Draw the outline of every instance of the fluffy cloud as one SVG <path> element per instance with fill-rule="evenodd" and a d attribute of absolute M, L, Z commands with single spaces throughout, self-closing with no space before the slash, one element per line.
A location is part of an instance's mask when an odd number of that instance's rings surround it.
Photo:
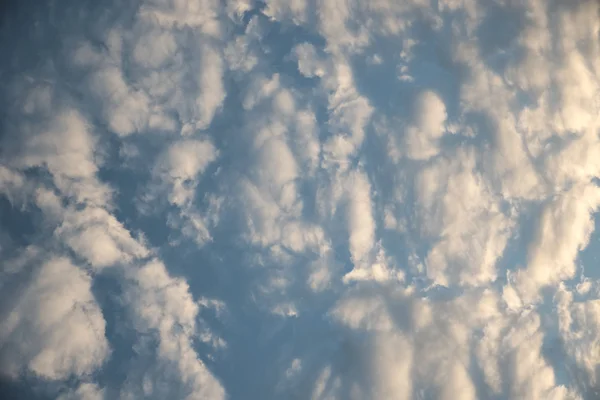
<path fill-rule="evenodd" d="M 3 24 L 3 83 L 0 100 L 4 115 L 0 140 L 0 376 L 0 385 L 62 399 L 147 398 L 479 399 L 585 399 L 598 397 L 599 276 L 594 264 L 598 249 L 596 222 L 600 198 L 598 2 L 445 0 L 433 6 L 427 1 L 353 1 L 145 0 L 119 3 L 47 2 L 31 10 L 15 5 Z"/>
<path fill-rule="evenodd" d="M 23 372 L 28 371 L 42 378 L 54 380 L 90 374 L 100 367 L 109 355 L 109 345 L 105 336 L 105 322 L 100 309 L 91 291 L 91 279 L 89 275 L 72 264 L 68 258 L 50 258 L 39 267 L 34 269 L 31 282 L 23 292 L 13 299 L 4 299 L 12 305 L 9 312 L 3 315 L 4 322 L 0 335 L 3 350 L 1 351 L 2 372 L 16 378 Z M 40 259 L 31 261 L 40 264 Z"/>
<path fill-rule="evenodd" d="M 444 124 L 447 117 L 445 105 L 438 95 L 432 92 L 428 91 L 420 94 L 415 102 L 414 109 L 414 122 L 407 130 L 404 144 L 408 157 L 415 159 L 426 159 L 438 153 L 439 140 L 445 130 Z"/>
<path fill-rule="evenodd" d="M 151 398 L 161 398 L 170 391 L 179 392 L 182 397 L 192 399 L 198 398 L 217 399 L 225 398 L 224 390 L 219 382 L 206 367 L 203 361 L 198 358 L 193 346 L 193 340 L 196 335 L 196 318 L 200 308 L 190 295 L 187 284 L 182 280 L 170 277 L 164 265 L 158 261 L 152 261 L 134 272 L 131 277 L 131 286 L 126 295 L 130 302 L 137 330 L 143 334 L 156 334 L 158 339 L 157 357 L 160 363 L 164 363 L 166 368 L 175 368 L 178 373 L 178 379 L 183 389 L 179 390 L 170 385 L 166 388 L 161 385 L 163 378 L 156 376 L 150 379 L 159 381 L 153 383 L 149 381 L 143 385 L 143 396 Z"/>
<path fill-rule="evenodd" d="M 426 257 L 427 276 L 438 284 L 446 286 L 450 284 L 475 285 L 492 281 L 497 277 L 495 265 L 503 253 L 512 229 L 513 224 L 510 212 L 502 210 L 502 206 L 482 177 L 476 171 L 476 161 L 474 152 L 456 152 L 452 158 L 441 158 L 421 170 L 415 182 L 419 213 L 420 231 L 424 238 L 431 237 L 435 241 Z"/>
<path fill-rule="evenodd" d="M 576 376 L 582 376 L 577 383 L 586 395 L 592 396 L 598 395 L 599 387 L 597 365 L 597 349 L 600 344 L 598 335 L 599 301 L 596 296 L 585 300 L 574 301 L 574 295 L 563 286 L 559 291 L 557 297 L 557 306 L 558 310 L 560 335 L 565 344 L 565 357 L 569 371 Z"/>
<path fill-rule="evenodd" d="M 96 385 L 92 383 L 82 383 L 76 390 L 72 390 L 67 393 L 61 395 L 58 399 L 61 400 L 100 400 L 104 399 L 104 391 Z"/>
<path fill-rule="evenodd" d="M 89 208 L 81 212 L 73 212 L 73 210 L 67 210 L 64 220 L 55 232 L 75 253 L 82 257 L 94 267 L 99 268 L 110 266 L 119 263 L 128 263 L 137 257 L 143 257 L 148 254 L 148 250 L 131 236 L 130 232 L 125 229 L 119 221 L 104 208 Z"/>
<path fill-rule="evenodd" d="M 335 307 L 333 316 L 338 320 L 355 331 L 372 332 L 371 343 L 360 342 L 358 338 L 350 336 L 346 339 L 349 343 L 344 351 L 361 354 L 356 357 L 367 358 L 358 365 L 370 365 L 368 376 L 363 375 L 350 393 L 350 398 L 372 397 L 383 398 L 414 398 L 420 396 L 431 396 L 442 399 L 462 398 L 467 399 L 496 396 L 504 398 L 577 398 L 575 393 L 556 383 L 555 374 L 542 355 L 542 342 L 543 334 L 539 315 L 533 311 L 518 315 L 505 312 L 497 295 L 488 291 L 466 293 L 463 297 L 446 303 L 432 302 L 414 297 L 414 292 L 399 290 L 383 286 L 354 290 Z M 321 375 L 314 384 L 315 392 L 320 393 L 324 378 L 334 399 L 342 395 L 348 387 L 334 385 L 335 380 L 353 379 L 354 370 L 341 368 L 334 377 L 331 367 L 327 367 L 327 376 Z M 484 381 L 474 381 L 472 373 L 473 369 L 479 370 Z M 398 380 L 398 374 L 407 378 Z M 475 364 L 471 361 L 474 354 Z"/>
<path fill-rule="evenodd" d="M 164 179 L 175 181 L 174 185 L 178 185 L 176 191 L 182 183 L 182 181 L 194 179 L 198 174 L 203 172 L 210 163 L 215 159 L 217 154 L 215 148 L 209 141 L 195 140 L 184 140 L 175 143 L 168 148 L 156 167 L 156 173 L 164 177 Z M 175 194 L 172 202 L 179 205 L 181 204 L 183 199 L 181 199 Z"/>
<path fill-rule="evenodd" d="M 529 249 L 527 268 L 518 272 L 515 278 L 516 286 L 528 302 L 536 297 L 540 288 L 549 285 L 574 277 L 576 270 L 575 262 L 578 252 L 587 246 L 593 227 L 593 222 L 590 213 L 595 211 L 600 204 L 600 192 L 598 186 L 575 187 L 571 191 L 558 196 L 541 211 L 540 220 L 535 236 Z"/>

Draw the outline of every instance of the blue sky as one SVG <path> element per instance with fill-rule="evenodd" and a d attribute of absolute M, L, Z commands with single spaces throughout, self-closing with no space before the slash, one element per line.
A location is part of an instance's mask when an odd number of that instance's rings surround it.
<path fill-rule="evenodd" d="M 0 109 L 0 391 L 18 399 L 413 399 L 418 400 L 595 399 L 600 389 L 600 280 L 597 212 L 600 205 L 600 96 L 600 24 L 597 1 L 497 0 L 315 1 L 189 0 L 65 1 L 9 3 L 1 19 Z"/>

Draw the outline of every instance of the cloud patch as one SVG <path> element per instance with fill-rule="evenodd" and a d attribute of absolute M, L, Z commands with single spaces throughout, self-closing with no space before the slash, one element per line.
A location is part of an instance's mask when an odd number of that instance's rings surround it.
<path fill-rule="evenodd" d="M 30 372 L 43 379 L 56 380 L 77 376 L 88 375 L 100 368 L 110 354 L 110 347 L 105 336 L 105 322 L 100 309 L 91 291 L 91 278 L 86 272 L 73 265 L 69 259 L 52 257 L 46 261 L 31 260 L 36 263 L 41 263 L 40 267 L 35 269 L 31 282 L 25 291 L 9 302 L 13 304 L 9 312 L 3 313 L 4 324 L 1 332 L 2 352 L 2 373 L 14 378 L 25 372 Z"/>
<path fill-rule="evenodd" d="M 596 268 L 600 165 L 598 4 L 594 1 L 437 1 L 341 1 L 151 0 L 93 3 L 67 0 L 30 7 L 25 3 L 10 7 L 1 27 L 2 71 L 0 157 L 0 384 L 26 397 L 28 388 L 48 398 L 73 399 L 196 398 L 431 399 L 585 399 L 598 397 L 598 347 L 600 276 Z"/>

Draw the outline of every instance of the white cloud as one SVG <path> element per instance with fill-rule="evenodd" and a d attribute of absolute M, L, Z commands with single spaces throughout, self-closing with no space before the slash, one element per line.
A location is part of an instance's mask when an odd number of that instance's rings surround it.
<path fill-rule="evenodd" d="M 26 182 L 23 176 L 17 171 L 6 167 L 0 164 L 0 191 L 11 203 L 18 199 L 23 188 Z"/>
<path fill-rule="evenodd" d="M 319 28 L 324 37 L 326 37 L 331 47 L 339 47 L 360 48 L 364 46 L 368 43 L 368 32 L 366 27 L 359 25 L 353 29 L 348 26 L 354 10 L 355 2 L 335 1 L 319 4 L 318 14 L 319 18 Z"/>
<path fill-rule="evenodd" d="M 172 33 L 167 30 L 152 29 L 145 34 L 135 38 L 136 42 L 132 55 L 133 61 L 142 66 L 149 68 L 157 68 L 163 66 L 169 59 L 173 57 L 178 49 L 175 37 Z"/>
<path fill-rule="evenodd" d="M 82 257 L 95 268 L 101 268 L 118 264 L 122 265 L 131 263 L 134 259 L 148 256 L 148 251 L 144 246 L 131 236 L 130 232 L 124 228 L 120 222 L 104 208 L 87 208 L 82 211 L 66 210 L 64 220 L 55 233 L 77 254 Z"/>
<path fill-rule="evenodd" d="M 323 95 L 327 98 L 329 112 L 328 129 L 332 136 L 323 144 L 325 166 L 339 166 L 343 169 L 347 168 L 348 158 L 360 148 L 364 140 L 365 130 L 373 112 L 373 108 L 367 99 L 359 93 L 355 85 L 352 69 L 348 60 L 341 56 L 336 57 L 326 61 L 322 60 L 312 45 L 304 42 L 293 49 L 293 53 L 298 64 L 299 72 L 305 76 L 321 78 Z"/>
<path fill-rule="evenodd" d="M 442 399 L 471 399 L 480 398 L 475 388 L 479 385 L 485 396 L 570 399 L 578 398 L 574 392 L 557 384 L 554 372 L 542 354 L 542 342 L 544 335 L 539 316 L 534 310 L 521 315 L 505 314 L 499 307 L 498 297 L 491 291 L 470 293 L 447 303 L 432 302 L 414 297 L 414 292 L 397 290 L 389 287 L 372 287 L 352 292 L 334 308 L 334 317 L 345 325 L 366 333 L 375 347 L 366 352 L 371 372 L 382 371 L 374 376 L 374 382 L 360 388 L 366 396 L 388 396 L 384 398 L 412 398 L 415 393 Z M 473 367 L 479 368 L 486 382 L 476 382 L 470 372 Z M 338 379 L 344 380 L 352 371 L 341 369 Z M 331 389 L 335 378 L 330 373 L 325 379 Z M 392 371 L 402 374 L 410 373 L 411 378 L 399 379 Z M 476 367 L 471 364 L 471 351 L 475 351 Z M 314 390 L 318 392 L 323 383 L 317 379 Z M 334 389 L 332 398 L 340 398 L 340 393 Z M 465 319 L 464 312 L 471 312 Z"/>
<path fill-rule="evenodd" d="M 35 101 L 37 105 L 33 112 L 38 112 L 43 115 L 40 122 L 19 121 L 21 137 L 17 136 L 14 140 L 23 144 L 18 152 L 6 155 L 6 159 L 10 164 L 19 169 L 24 169 L 38 167 L 46 167 L 52 176 L 55 184 L 66 196 L 73 197 L 79 202 L 105 203 L 110 195 L 109 189 L 95 178 L 98 169 L 97 162 L 100 158 L 96 150 L 97 139 L 92 133 L 88 122 L 81 113 L 73 109 L 60 109 L 53 113 L 48 112 L 45 108 L 51 106 L 47 104 L 37 104 L 46 101 L 46 91 L 38 91 L 35 87 L 28 96 L 31 101 Z"/>
<path fill-rule="evenodd" d="M 47 164 L 49 170 L 59 178 L 63 176 L 74 179 L 91 177 L 96 173 L 97 169 L 93 159 L 94 140 L 89 131 L 87 123 L 76 111 L 68 111 L 58 115 L 52 120 L 49 128 L 30 138 L 27 142 L 24 157 L 19 160 L 19 164 L 25 167 Z M 56 143 L 63 144 L 57 148 Z"/>
<path fill-rule="evenodd" d="M 57 400 L 101 400 L 105 399 L 105 394 L 103 389 L 99 388 L 97 384 L 91 383 L 82 383 L 77 389 L 61 395 Z"/>
<path fill-rule="evenodd" d="M 456 154 L 450 159 L 441 158 L 422 170 L 415 179 L 420 226 L 420 231 L 424 238 L 432 238 L 434 242 L 426 257 L 427 276 L 437 284 L 446 285 L 452 284 L 469 285 L 476 285 L 493 281 L 497 275 L 495 264 L 502 254 L 512 230 L 511 215 L 504 212 L 482 176 L 476 172 L 475 152 L 466 150 Z"/>
<path fill-rule="evenodd" d="M 296 112 L 295 119 L 295 128 L 292 137 L 292 145 L 297 156 L 298 162 L 303 164 L 303 170 L 310 175 L 315 173 L 319 163 L 320 151 L 320 143 L 318 139 L 318 128 L 316 118 L 313 112 L 304 110 Z"/>
<path fill-rule="evenodd" d="M 439 140 L 445 130 L 444 125 L 447 117 L 445 105 L 438 95 L 430 91 L 425 91 L 419 95 L 415 102 L 414 108 L 414 123 L 406 129 L 405 146 L 408 157 L 415 159 L 426 159 L 436 155 L 439 151 Z"/>
<path fill-rule="evenodd" d="M 509 357 L 510 366 L 513 372 L 510 395 L 514 397 L 524 397 L 540 399 L 547 398 L 563 399 L 576 398 L 563 386 L 556 385 L 555 380 L 555 375 L 551 367 L 547 363 L 541 353 L 542 341 L 542 333 L 521 332 L 525 337 L 516 336 L 511 335 L 509 341 L 509 345 L 512 351 Z M 534 322 L 525 329 L 535 326 L 539 323 L 534 318 Z M 514 341 L 519 341 L 518 345 Z"/>
<path fill-rule="evenodd" d="M 223 64 L 221 56 L 215 48 L 206 46 L 202 50 L 202 64 L 197 78 L 199 93 L 195 103 L 199 114 L 197 118 L 196 125 L 198 129 L 206 129 L 209 125 L 218 110 L 224 101 L 225 95 L 222 79 L 223 71 Z"/>
<path fill-rule="evenodd" d="M 410 377 L 413 365 L 412 354 L 412 350 L 409 341 L 402 335 L 396 334 L 394 335 L 384 336 L 376 340 L 373 347 L 374 358 L 372 374 L 374 377 L 374 387 L 373 394 L 376 398 L 385 399 L 410 399 L 412 396 L 412 381 Z M 394 352 L 389 351 L 390 348 L 395 348 Z"/>
<path fill-rule="evenodd" d="M 372 216 L 371 191 L 370 185 L 367 176 L 358 172 L 350 176 L 346 183 L 348 190 L 346 195 L 348 204 L 347 216 L 349 237 L 349 248 L 353 263 L 358 266 L 365 262 L 374 245 L 375 229 L 375 223 Z"/>
<path fill-rule="evenodd" d="M 135 133 L 145 133 L 150 129 L 176 131 L 178 122 L 189 127 L 180 133 L 187 134 L 208 128 L 224 100 L 223 73 L 224 67 L 221 54 L 205 35 L 220 36 L 220 28 L 213 18 L 213 12 L 207 11 L 215 6 L 208 3 L 201 5 L 194 2 L 160 2 L 151 5 L 142 4 L 130 30 L 113 29 L 106 33 L 104 51 L 98 51 L 85 41 L 72 52 L 73 65 L 88 71 L 87 94 L 103 109 L 103 117 L 111 130 L 123 137 Z M 170 12 L 192 18 L 193 13 L 200 13 L 195 21 L 187 20 L 173 26 L 170 20 Z M 202 26 L 191 34 L 196 40 L 181 33 L 181 27 L 188 24 Z M 121 68 L 122 63 L 130 63 L 135 79 L 126 76 Z M 178 116 L 179 121 L 173 121 L 173 114 Z"/>
<path fill-rule="evenodd" d="M 164 363 L 168 366 L 172 365 L 178 373 L 177 377 L 184 388 L 185 398 L 225 399 L 225 392 L 220 383 L 209 370 L 194 350 L 193 341 L 196 334 L 196 320 L 199 308 L 189 292 L 189 288 L 185 280 L 171 277 L 162 263 L 155 260 L 130 273 L 132 281 L 126 295 L 130 303 L 136 327 L 141 333 L 150 334 L 156 332 L 158 339 L 157 355 L 160 362 Z M 162 394 L 158 393 L 145 393 L 153 398 Z"/>
<path fill-rule="evenodd" d="M 578 385 L 589 394 L 598 394 L 600 377 L 597 370 L 598 360 L 598 348 L 600 344 L 599 330 L 600 316 L 600 302 L 596 297 L 585 301 L 573 301 L 573 294 L 561 287 L 557 295 L 557 305 L 559 321 L 560 334 L 564 343 L 566 356 L 565 363 L 572 373 L 579 377 Z"/>
<path fill-rule="evenodd" d="M 499 307 L 498 297 L 491 291 L 468 293 L 461 298 L 446 303 L 432 302 L 415 297 L 415 291 L 398 289 L 391 286 L 363 286 L 352 291 L 338 303 L 333 312 L 335 319 L 354 330 L 363 332 L 369 340 L 365 354 L 366 360 L 361 362 L 372 375 L 373 382 L 360 382 L 363 397 L 383 396 L 387 398 L 412 398 L 416 392 L 424 396 L 431 395 L 441 399 L 477 399 L 474 379 L 470 372 L 471 340 L 482 349 L 477 355 L 484 374 L 490 379 L 489 384 L 492 388 L 494 373 L 499 368 L 492 363 L 505 363 L 497 352 L 505 352 L 505 347 L 496 342 L 493 327 L 499 324 L 510 324 L 509 315 L 503 315 Z M 555 388 L 554 378 L 550 369 L 546 387 L 530 394 L 536 396 L 563 389 Z M 497 377 L 500 381 L 517 382 L 521 379 L 529 382 L 529 370 L 518 376 Z M 547 367 L 538 352 L 537 358 L 542 371 L 547 371 Z M 491 365 L 487 364 L 486 351 L 494 352 Z M 339 373 L 343 381 L 352 372 L 342 369 Z M 483 336 L 471 339 L 474 332 L 483 328 Z M 502 331 L 502 341 L 512 340 L 512 336 Z M 398 379 L 398 374 L 411 375 L 410 379 Z M 316 381 L 315 390 L 319 388 L 320 382 Z M 466 319 L 464 313 L 470 310 L 470 314 Z M 329 382 L 333 381 L 335 377 L 328 377 Z M 339 393 L 332 398 L 340 398 Z"/>
<path fill-rule="evenodd" d="M 595 124 L 591 124 L 580 137 L 564 146 L 560 151 L 549 155 L 545 160 L 544 166 L 550 181 L 558 188 L 568 188 L 571 184 L 586 183 L 600 175 L 600 161 L 594 156 L 600 148 L 600 143 L 596 133 L 599 126 Z"/>
<path fill-rule="evenodd" d="M 0 356 L 2 372 L 16 379 L 20 373 L 27 371 L 45 379 L 57 380 L 91 373 L 100 368 L 109 355 L 110 350 L 105 334 L 105 321 L 101 311 L 91 291 L 91 278 L 67 259 L 50 256 L 35 272 L 30 285 L 15 299 L 4 299 L 14 304 L 9 313 L 3 315 L 4 322 L 0 331 L 0 340 L 3 349 Z M 35 259 L 31 262 L 40 262 Z"/>
<path fill-rule="evenodd" d="M 226 6 L 226 10 L 229 17 L 238 21 L 242 19 L 244 13 L 251 10 L 253 5 L 253 0 L 228 0 Z"/>
<path fill-rule="evenodd" d="M 114 66 L 108 66 L 98 71 L 91 79 L 90 86 L 91 91 L 98 97 L 103 107 L 104 113 L 104 117 L 112 131 L 123 136 L 145 130 L 148 121 L 149 113 L 149 99 L 144 93 L 130 89 L 124 78 L 120 69 Z"/>
<path fill-rule="evenodd" d="M 310 6 L 306 0 L 276 1 L 269 1 L 264 11 L 265 15 L 276 20 L 290 20 L 299 25 L 306 22 L 308 9 Z"/>
<path fill-rule="evenodd" d="M 139 14 L 143 18 L 169 28 L 175 28 L 188 26 L 194 28 L 198 28 L 205 34 L 217 36 L 220 34 L 221 28 L 217 18 L 218 6 L 218 2 L 214 0 L 188 1 L 169 0 L 153 0 L 143 3 Z"/>
<path fill-rule="evenodd" d="M 526 268 L 517 272 L 515 276 L 515 284 L 525 302 L 533 301 L 538 298 L 538 291 L 545 286 L 552 285 L 574 277 L 576 270 L 575 262 L 579 251 L 585 248 L 594 229 L 594 222 L 591 215 L 600 205 L 600 188 L 594 185 L 585 185 L 575 187 L 569 191 L 558 195 L 542 209 L 539 222 L 536 228 L 535 236 L 528 250 L 528 260 Z"/>
<path fill-rule="evenodd" d="M 183 238 L 191 239 L 199 245 L 203 245 L 211 240 L 210 228 L 218 222 L 221 205 L 224 199 L 215 195 L 203 195 L 197 191 L 202 181 L 206 169 L 218 159 L 219 152 L 208 138 L 189 139 L 185 138 L 174 142 L 167 146 L 158 156 L 152 171 L 153 180 L 138 199 L 137 205 L 140 212 L 146 215 L 151 215 L 165 206 L 170 205 L 175 206 L 176 210 L 169 210 L 167 218 L 167 226 L 175 232 L 182 234 Z M 176 235 L 171 243 L 179 243 L 181 238 Z M 201 206 L 200 201 L 205 202 Z"/>
<path fill-rule="evenodd" d="M 241 36 L 230 42 L 224 51 L 224 58 L 227 62 L 229 69 L 236 71 L 241 71 L 242 73 L 246 73 L 252 70 L 258 63 L 258 58 L 254 52 L 253 52 L 248 43 L 249 39 L 244 36 Z"/>
<path fill-rule="evenodd" d="M 366 98 L 360 95 L 356 89 L 352 70 L 347 60 L 341 58 L 333 60 L 329 74 L 324 76 L 324 84 L 328 92 L 328 106 L 330 113 L 329 122 L 328 122 L 331 133 L 335 135 L 340 135 L 347 138 L 355 148 L 359 148 L 364 140 L 364 129 L 371 116 L 373 109 Z"/>
<path fill-rule="evenodd" d="M 0 45 L 8 53 L 0 102 L 4 111 L 0 144 L 1 289 L 0 372 L 15 385 L 32 383 L 51 398 L 221 398 L 232 397 L 343 399 L 474 399 L 478 398 L 581 399 L 598 396 L 599 305 L 600 285 L 593 263 L 598 251 L 595 228 L 600 198 L 600 141 L 598 135 L 600 52 L 596 1 L 577 2 L 452 0 L 354 1 L 143 0 L 138 3 L 47 6 L 6 18 L 11 40 Z"/>
<path fill-rule="evenodd" d="M 271 138 L 260 144 L 256 152 L 256 163 L 252 171 L 253 181 L 245 180 L 240 183 L 241 200 L 247 211 L 247 224 L 249 231 L 249 238 L 251 242 L 267 245 L 280 240 L 285 240 L 281 235 L 295 234 L 293 228 L 284 232 L 286 221 L 292 222 L 299 214 L 302 204 L 298 197 L 295 180 L 298 176 L 298 169 L 296 161 L 288 145 L 279 138 Z M 293 242 L 298 240 L 288 238 Z"/>
<path fill-rule="evenodd" d="M 355 266 L 352 270 L 343 277 L 344 282 L 357 281 L 373 281 L 378 282 L 395 281 L 402 282 L 405 278 L 405 273 L 402 269 L 398 269 L 390 258 L 386 256 L 385 252 L 380 243 L 376 247 L 377 251 L 373 251 L 374 255 L 369 263 L 361 263 L 362 265 Z"/>
<path fill-rule="evenodd" d="M 317 55 L 317 51 L 313 45 L 309 43 L 303 43 L 298 45 L 293 49 L 293 53 L 298 63 L 298 69 L 301 74 L 307 77 L 322 77 L 325 73 L 326 63 Z"/>
<path fill-rule="evenodd" d="M 169 202 L 181 207 L 189 204 L 194 199 L 194 191 L 197 184 L 196 180 L 205 170 L 218 156 L 218 152 L 209 140 L 197 140 L 190 139 L 178 141 L 169 146 L 160 157 L 154 169 L 154 174 L 170 186 L 170 191 Z"/>

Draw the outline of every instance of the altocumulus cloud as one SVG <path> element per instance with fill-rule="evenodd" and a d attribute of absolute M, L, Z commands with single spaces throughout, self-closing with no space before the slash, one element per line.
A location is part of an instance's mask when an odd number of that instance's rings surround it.
<path fill-rule="evenodd" d="M 595 231 L 600 203 L 600 22 L 598 1 L 589 0 L 377 0 L 262 1 L 244 0 L 15 1 L 3 8 L 0 41 L 0 390 L 5 399 L 418 399 L 423 400 L 516 399 L 591 400 L 600 397 L 600 245 Z"/>

